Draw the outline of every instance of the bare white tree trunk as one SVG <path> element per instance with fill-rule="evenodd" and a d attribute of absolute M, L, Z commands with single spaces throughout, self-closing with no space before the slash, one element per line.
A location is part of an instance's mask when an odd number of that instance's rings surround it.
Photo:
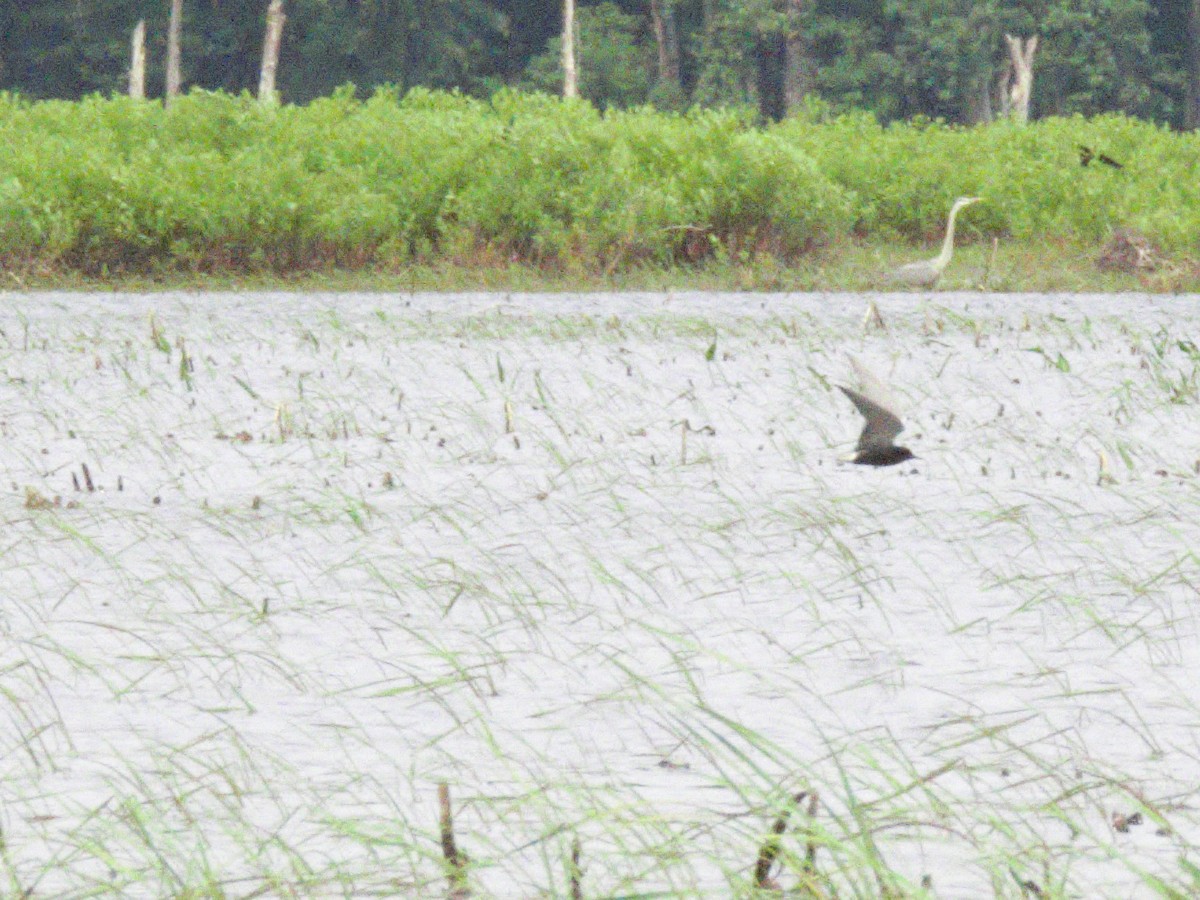
<path fill-rule="evenodd" d="M 680 64 L 673 12 L 663 7 L 663 0 L 650 0 L 651 21 L 655 37 L 657 52 L 657 74 L 660 82 L 666 82 L 678 86 L 680 82 Z"/>
<path fill-rule="evenodd" d="M 814 77 L 809 42 L 805 33 L 808 0 L 787 0 L 788 30 L 785 40 L 784 103 L 787 113 L 794 112 L 813 90 Z"/>
<path fill-rule="evenodd" d="M 1033 78 L 1033 60 L 1038 44 L 1038 36 L 1034 36 L 1024 40 L 1006 34 L 1005 38 L 1009 51 L 1011 66 L 1011 75 L 1008 90 L 1008 112 L 1014 120 L 1023 123 L 1028 121 Z"/>
<path fill-rule="evenodd" d="M 982 123 L 991 122 L 995 119 L 992 102 L 992 74 L 989 70 L 981 76 L 978 83 L 972 90 L 968 97 L 968 120 L 972 123 Z"/>
<path fill-rule="evenodd" d="M 655 37 L 657 52 L 657 73 L 660 81 L 666 80 L 669 69 L 669 59 L 667 50 L 666 29 L 661 7 L 661 0 L 651 0 L 649 5 L 652 25 Z"/>
<path fill-rule="evenodd" d="M 182 83 L 181 68 L 181 46 L 182 12 L 183 0 L 171 0 L 167 47 L 166 78 L 164 104 L 169 105 L 173 98 L 179 95 Z"/>
<path fill-rule="evenodd" d="M 562 63 L 564 76 L 563 87 L 563 96 L 567 98 L 578 97 L 578 87 L 575 51 L 575 5 L 574 0 L 564 0 L 563 15 L 562 56 Z"/>
<path fill-rule="evenodd" d="M 278 99 L 275 89 L 276 75 L 283 28 L 286 18 L 283 9 L 283 0 L 271 0 L 268 10 L 262 62 L 258 95 L 260 103 L 267 104 L 276 103 Z"/>
<path fill-rule="evenodd" d="M 140 20 L 132 33 L 131 52 L 131 61 L 128 92 L 130 97 L 137 99 L 144 99 L 145 95 L 145 20 Z"/>

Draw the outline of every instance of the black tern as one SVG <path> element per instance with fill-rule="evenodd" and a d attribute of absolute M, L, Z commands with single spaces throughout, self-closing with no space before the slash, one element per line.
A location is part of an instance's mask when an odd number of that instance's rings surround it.
<path fill-rule="evenodd" d="M 895 465 L 916 457 L 908 448 L 895 445 L 894 440 L 905 427 L 898 416 L 875 400 L 842 385 L 837 385 L 854 404 L 866 421 L 856 447 L 856 452 L 850 461 L 860 465 L 883 466 Z"/>
<path fill-rule="evenodd" d="M 1081 166 L 1086 167 L 1091 163 L 1093 159 L 1098 159 L 1099 162 L 1110 167 L 1118 169 L 1123 169 L 1124 165 L 1103 153 L 1096 154 L 1090 147 L 1083 145 L 1078 145 Z"/>

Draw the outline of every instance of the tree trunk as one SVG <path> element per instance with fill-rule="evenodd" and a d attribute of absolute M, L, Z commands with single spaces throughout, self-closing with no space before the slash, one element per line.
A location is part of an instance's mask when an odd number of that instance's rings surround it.
<path fill-rule="evenodd" d="M 130 97 L 139 100 L 145 98 L 145 20 L 140 20 L 133 32 L 131 46 L 131 61 L 128 92 Z"/>
<path fill-rule="evenodd" d="M 992 72 L 989 67 L 979 77 L 973 88 L 969 91 L 967 99 L 967 121 L 972 124 L 976 124 L 992 122 L 994 118 L 992 99 Z"/>
<path fill-rule="evenodd" d="M 1189 4 L 1187 53 L 1186 92 L 1186 104 L 1184 112 L 1184 127 L 1195 129 L 1200 127 L 1200 0 L 1190 0 Z"/>
<path fill-rule="evenodd" d="M 783 81 L 784 106 L 787 114 L 794 112 L 813 89 L 813 69 L 810 48 L 806 33 L 808 0 L 786 0 L 786 6 L 788 29 L 785 39 L 785 67 Z"/>
<path fill-rule="evenodd" d="M 669 8 L 664 9 L 663 0 L 650 0 L 650 13 L 656 43 L 658 60 L 657 73 L 659 82 L 681 89 L 681 76 L 678 44 L 673 11 Z"/>
<path fill-rule="evenodd" d="M 578 97 L 578 85 L 575 52 L 575 5 L 574 0 L 564 0 L 563 13 L 562 56 L 562 64 L 564 77 L 563 84 L 563 97 L 568 98 Z"/>
<path fill-rule="evenodd" d="M 165 93 L 164 104 L 169 105 L 173 98 L 179 95 L 182 83 L 181 70 L 181 44 L 182 12 L 183 0 L 171 0 L 169 27 L 168 32 Z"/>
<path fill-rule="evenodd" d="M 786 40 L 784 35 L 776 33 L 762 36 L 757 41 L 753 55 L 756 65 L 756 81 L 752 90 L 757 94 L 760 113 L 765 120 L 780 121 L 786 113 L 785 96 Z"/>
<path fill-rule="evenodd" d="M 1037 35 L 1024 40 L 1005 34 L 1005 39 L 1008 46 L 1012 72 L 1010 83 L 1008 87 L 1008 105 L 1011 118 L 1020 123 L 1028 122 L 1033 78 L 1033 60 L 1038 44 Z"/>
<path fill-rule="evenodd" d="M 282 33 L 286 17 L 283 10 L 283 0 L 271 0 L 268 8 L 258 95 L 261 104 L 275 104 L 278 100 L 275 88 L 276 76 Z"/>

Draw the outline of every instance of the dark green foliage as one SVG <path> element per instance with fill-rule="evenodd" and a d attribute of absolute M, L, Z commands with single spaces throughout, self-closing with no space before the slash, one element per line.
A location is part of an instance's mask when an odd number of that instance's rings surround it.
<path fill-rule="evenodd" d="M 577 48 L 580 68 L 579 93 L 602 109 L 611 106 L 627 107 L 646 103 L 650 96 L 653 48 L 640 19 L 622 12 L 614 3 L 605 2 L 595 7 L 580 7 L 577 18 L 578 43 Z M 550 93 L 558 93 L 562 85 L 561 36 L 550 40 L 547 50 L 533 59 L 526 70 L 522 86 Z"/>
<path fill-rule="evenodd" d="M 771 120 L 793 114 L 803 91 L 811 90 L 836 111 L 867 108 L 885 121 L 918 116 L 967 123 L 988 121 L 1000 112 L 1001 84 L 1007 59 L 1003 34 L 1040 35 L 1032 103 L 1034 117 L 1117 111 L 1188 125 L 1187 98 L 1200 96 L 1200 45 L 1200 22 L 1190 22 L 1192 4 L 1156 0 L 579 0 L 577 56 L 582 94 L 601 109 L 653 102 L 661 108 L 745 105 Z M 382 86 L 454 88 L 485 98 L 505 86 L 560 91 L 561 0 L 288 0 L 278 84 L 285 102 L 308 102 L 347 82 L 357 85 L 361 97 Z M 131 31 L 139 18 L 147 21 L 149 93 L 162 91 L 167 0 L 73 0 L 66 2 L 0 3 L 0 86 L 36 98 L 72 98 L 124 89 Z M 267 0 L 184 0 L 183 73 L 185 85 L 233 93 L 256 90 Z M 802 91 L 788 75 L 807 71 Z"/>
<path fill-rule="evenodd" d="M 1145 0 L 890 0 L 871 4 L 821 2 L 815 22 L 818 91 L 840 107 L 865 106 L 886 119 L 919 115 L 962 122 L 983 121 L 999 112 L 1000 83 L 1007 58 L 1003 34 L 1040 35 L 1040 46 L 1035 61 L 1033 112 L 1037 116 L 1121 110 L 1132 114 L 1153 115 L 1171 109 L 1182 82 L 1179 57 L 1150 56 L 1151 29 L 1162 24 Z"/>

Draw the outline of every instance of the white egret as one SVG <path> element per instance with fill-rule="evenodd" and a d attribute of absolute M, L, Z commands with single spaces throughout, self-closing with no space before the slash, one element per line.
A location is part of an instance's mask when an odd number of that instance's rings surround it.
<path fill-rule="evenodd" d="M 969 205 L 984 200 L 979 197 L 962 197 L 955 201 L 949 214 L 944 241 L 940 254 L 932 260 L 909 263 L 893 271 L 890 276 L 890 280 L 896 283 L 933 288 L 952 258 L 956 218 L 959 211 Z"/>

